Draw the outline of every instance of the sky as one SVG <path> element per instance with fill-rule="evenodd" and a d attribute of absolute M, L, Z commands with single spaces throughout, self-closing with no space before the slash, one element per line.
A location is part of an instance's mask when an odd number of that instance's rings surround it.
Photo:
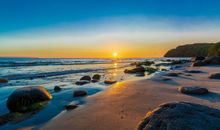
<path fill-rule="evenodd" d="M 166 51 L 179 45 L 202 42 L 216 42 L 220 41 L 220 0 L 111 0 L 107 1 L 101 0 L 6 0 L 0 0 L 0 57 L 53 57 L 64 58 L 81 57 L 96 57 L 100 58 L 107 57 L 112 57 L 113 52 L 117 52 L 119 57 L 162 57 Z"/>

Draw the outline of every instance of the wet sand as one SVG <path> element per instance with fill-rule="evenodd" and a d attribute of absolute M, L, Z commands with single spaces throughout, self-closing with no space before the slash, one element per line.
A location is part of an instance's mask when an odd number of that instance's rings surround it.
<path fill-rule="evenodd" d="M 120 82 L 114 85 L 107 90 L 101 93 L 94 96 L 89 97 L 87 104 L 76 109 L 65 113 L 54 119 L 50 121 L 41 128 L 43 130 L 109 130 L 132 130 L 136 128 L 138 124 L 148 111 L 152 110 L 160 104 L 168 102 L 183 101 L 191 102 L 201 104 L 220 109 L 220 80 L 209 79 L 208 76 L 213 73 L 220 72 L 220 67 L 189 67 L 184 70 L 199 70 L 204 71 L 204 73 L 192 74 L 189 76 L 181 70 L 172 71 L 177 73 L 182 72 L 178 77 L 172 77 L 157 75 L 150 79 L 137 80 L 131 81 Z M 198 86 L 205 87 L 209 89 L 210 93 L 206 95 L 197 96 L 181 94 L 176 89 L 181 86 Z M 161 79 L 165 78 L 164 77 L 173 79 L 165 81 Z"/>

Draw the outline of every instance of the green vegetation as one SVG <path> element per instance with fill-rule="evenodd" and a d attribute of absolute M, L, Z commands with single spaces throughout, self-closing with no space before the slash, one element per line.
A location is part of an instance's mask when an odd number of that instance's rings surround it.
<path fill-rule="evenodd" d="M 220 56 L 220 42 L 216 43 L 200 43 L 190 44 L 179 46 L 177 48 L 169 50 L 164 56 L 165 57 L 189 57 L 202 56 L 206 57 L 207 56 Z"/>

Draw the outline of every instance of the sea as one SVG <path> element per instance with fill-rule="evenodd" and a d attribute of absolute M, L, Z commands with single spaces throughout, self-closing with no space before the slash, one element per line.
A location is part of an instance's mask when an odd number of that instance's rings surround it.
<path fill-rule="evenodd" d="M 33 129 L 37 129 L 44 124 L 53 119 L 67 112 L 64 106 L 70 104 L 78 104 L 80 107 L 85 105 L 88 97 L 104 91 L 112 86 L 104 84 L 103 80 L 116 80 L 120 82 L 127 80 L 142 78 L 148 78 L 153 75 L 147 75 L 143 77 L 137 77 L 136 75 L 126 74 L 124 72 L 125 69 L 130 69 L 135 66 L 130 65 L 135 62 L 141 62 L 147 60 L 153 61 L 156 63 L 160 63 L 165 61 L 164 58 L 129 58 L 119 59 L 97 58 L 0 58 L 0 78 L 4 78 L 10 81 L 8 83 L 0 84 L 0 116 L 7 114 L 9 111 L 7 108 L 6 103 L 8 98 L 12 92 L 19 88 L 30 86 L 43 86 L 50 92 L 53 97 L 52 100 L 47 103 L 44 108 L 28 117 L 24 119 L 16 121 L 12 121 L 0 126 L 1 130 L 5 129 L 7 130 L 23 128 L 28 127 L 33 127 Z M 82 77 L 87 75 L 92 76 L 95 74 L 99 74 L 102 76 L 100 82 L 94 83 L 90 83 L 85 85 L 79 86 L 74 83 Z M 87 91 L 89 96 L 84 98 L 73 98 L 73 91 L 82 89 Z M 60 86 L 63 90 L 59 92 L 55 92 L 54 89 L 55 86 Z M 166 66 L 161 67 L 168 69 L 170 68 Z"/>

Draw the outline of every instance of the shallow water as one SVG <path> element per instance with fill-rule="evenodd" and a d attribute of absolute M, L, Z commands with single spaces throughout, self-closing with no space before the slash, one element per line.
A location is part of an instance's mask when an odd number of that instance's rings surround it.
<path fill-rule="evenodd" d="M 6 84 L 1 84 L 0 89 L 0 116 L 9 112 L 6 106 L 6 102 L 8 97 L 15 89 L 27 86 L 43 86 L 48 89 L 51 94 L 52 94 L 53 98 L 42 110 L 35 114 L 31 117 L 23 121 L 19 122 L 11 122 L 7 124 L 0 127 L 0 129 L 14 129 L 26 127 L 31 126 L 37 126 L 47 122 L 63 112 L 65 112 L 64 106 L 71 103 L 76 103 L 82 105 L 86 103 L 86 98 L 73 98 L 72 94 L 74 90 L 79 89 L 84 89 L 91 95 L 103 91 L 111 85 L 106 85 L 102 82 L 106 79 L 108 79 L 120 81 L 130 79 L 136 77 L 133 75 L 128 75 L 123 72 L 125 68 L 131 68 L 130 63 L 137 61 L 143 61 L 147 59 L 122 59 L 118 60 L 104 59 L 78 59 L 80 58 L 72 59 L 53 59 L 31 58 L 0 58 L 0 77 L 9 79 L 9 82 Z M 98 74 L 102 75 L 101 81 L 97 83 L 92 83 L 81 86 L 75 85 L 75 82 L 85 75 L 93 75 Z M 58 92 L 54 92 L 54 86 L 58 86 L 57 85 L 62 87 L 62 91 Z M 155 61 L 159 63 L 161 59 L 149 59 Z M 143 77 L 147 78 L 148 76 Z"/>

